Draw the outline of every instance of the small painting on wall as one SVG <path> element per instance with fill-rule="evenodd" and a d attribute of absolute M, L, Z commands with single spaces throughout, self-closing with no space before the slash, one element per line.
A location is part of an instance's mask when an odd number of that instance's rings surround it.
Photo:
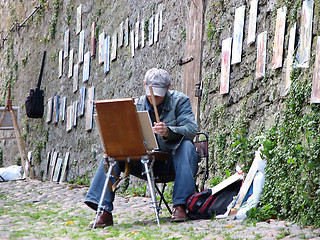
<path fill-rule="evenodd" d="M 229 38 L 222 41 L 222 45 L 221 62 L 221 69 L 220 88 L 220 94 L 227 94 L 229 91 L 229 86 L 230 66 L 231 52 L 232 42 L 232 38 Z"/>
<path fill-rule="evenodd" d="M 256 34 L 257 16 L 258 4 L 258 0 L 251 0 L 250 9 L 249 24 L 248 31 L 247 44 L 249 45 L 255 42 Z"/>
<path fill-rule="evenodd" d="M 277 16 L 274 41 L 273 48 L 273 50 L 272 69 L 276 69 L 282 67 L 283 56 L 284 40 L 285 31 L 286 17 L 286 8 L 284 5 L 283 7 L 278 9 L 277 12 Z"/>
<path fill-rule="evenodd" d="M 93 86 L 88 89 L 88 95 L 86 107 L 87 107 L 86 114 L 86 125 L 85 127 L 86 131 L 91 131 L 93 127 L 93 119 L 94 97 L 95 90 L 94 86 Z"/>
<path fill-rule="evenodd" d="M 232 52 L 231 65 L 236 64 L 241 62 L 241 58 L 242 52 L 244 24 L 245 14 L 245 6 L 241 6 L 235 10 L 234 29 L 232 45 Z"/>
<path fill-rule="evenodd" d="M 291 28 L 290 30 L 289 37 L 288 52 L 286 61 L 286 67 L 285 82 L 283 91 L 281 95 L 284 96 L 287 94 L 290 89 L 291 83 L 291 74 L 293 67 L 294 59 L 295 43 L 296 33 L 296 29 L 297 23 L 295 23 Z"/>
<path fill-rule="evenodd" d="M 264 77 L 265 76 L 266 64 L 266 56 L 267 38 L 267 31 L 260 33 L 257 38 L 257 53 L 256 66 L 255 79 L 259 79 Z"/>
<path fill-rule="evenodd" d="M 300 34 L 299 48 L 297 56 L 298 62 L 297 67 L 300 68 L 309 68 L 309 64 L 311 48 L 312 34 L 313 9 L 314 4 L 313 0 L 305 0 L 303 2 L 301 15 Z"/>
<path fill-rule="evenodd" d="M 311 100 L 310 102 L 313 103 L 320 103 L 320 36 L 318 36 L 317 39 L 317 44 L 315 61 L 315 65 L 313 79 L 312 85 Z"/>

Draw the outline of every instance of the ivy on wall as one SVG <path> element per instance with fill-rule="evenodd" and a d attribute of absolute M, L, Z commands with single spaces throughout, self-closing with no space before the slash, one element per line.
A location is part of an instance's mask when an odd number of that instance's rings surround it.
<path fill-rule="evenodd" d="M 292 76 L 292 86 L 288 95 L 285 101 L 285 108 L 272 128 L 266 132 L 266 137 L 263 143 L 264 149 L 262 153 L 267 162 L 266 175 L 266 182 L 264 187 L 263 204 L 271 207 L 269 208 L 276 211 L 279 218 L 288 219 L 300 222 L 304 225 L 313 225 L 320 226 L 320 181 L 319 177 L 320 173 L 320 138 L 319 134 L 320 114 L 320 105 L 309 105 L 312 79 L 308 76 L 298 69 L 294 69 Z"/>

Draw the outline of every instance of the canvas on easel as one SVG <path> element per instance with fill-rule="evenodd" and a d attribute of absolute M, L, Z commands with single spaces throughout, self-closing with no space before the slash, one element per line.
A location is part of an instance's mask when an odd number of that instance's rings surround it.
<path fill-rule="evenodd" d="M 159 149 L 158 142 L 157 144 L 155 133 L 153 132 L 151 119 L 148 111 L 137 111 L 138 115 L 140 124 L 142 127 L 142 133 L 146 146 L 146 147 L 148 150 L 152 150 Z"/>
<path fill-rule="evenodd" d="M 14 130 L 14 127 L 11 116 L 10 111 L 7 111 L 4 107 L 0 107 L 0 130 Z M 19 125 L 20 112 L 20 108 L 18 107 L 12 107 L 13 110 L 17 120 L 17 121 Z"/>

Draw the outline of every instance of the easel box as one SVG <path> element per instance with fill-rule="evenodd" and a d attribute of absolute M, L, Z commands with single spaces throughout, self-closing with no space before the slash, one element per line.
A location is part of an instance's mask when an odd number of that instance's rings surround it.
<path fill-rule="evenodd" d="M 95 104 L 97 112 L 96 120 L 99 131 L 104 147 L 105 152 L 107 156 L 115 158 L 117 160 L 124 160 L 128 158 L 135 159 L 140 159 L 142 156 L 147 154 L 146 146 L 144 144 L 144 139 L 140 122 L 134 101 L 132 98 L 125 98 L 123 99 L 119 99 L 101 100 L 95 101 Z"/>
<path fill-rule="evenodd" d="M 0 130 L 14 130 L 14 128 L 10 111 L 4 107 L 0 107 Z M 18 107 L 12 107 L 15 116 L 16 116 L 17 122 L 19 125 L 20 112 L 20 108 Z M 2 118 L 3 116 L 3 120 Z"/>

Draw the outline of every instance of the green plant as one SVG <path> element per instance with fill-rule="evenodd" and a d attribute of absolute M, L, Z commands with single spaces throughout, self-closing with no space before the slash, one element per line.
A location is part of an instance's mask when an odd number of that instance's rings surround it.
<path fill-rule="evenodd" d="M 50 40 L 55 38 L 57 22 L 58 22 L 58 16 L 60 4 L 60 0 L 54 0 L 53 3 L 53 14 L 52 18 L 50 22 L 49 34 L 48 39 Z"/>
<path fill-rule="evenodd" d="M 67 19 L 67 24 L 70 25 L 71 23 L 72 15 L 73 10 L 74 12 L 74 7 L 75 7 L 73 3 L 71 3 L 71 0 L 67 5 L 66 11 Z"/>
<path fill-rule="evenodd" d="M 265 139 L 262 141 L 263 147 L 262 153 L 267 162 L 266 173 L 266 180 L 262 199 L 262 203 L 266 205 L 272 203 L 270 211 L 276 211 L 278 218 L 291 220 L 299 222 L 303 225 L 311 225 L 320 226 L 320 219 L 316 217 L 320 215 L 320 203 L 319 196 L 320 190 L 318 177 L 320 172 L 320 139 L 319 135 L 320 113 L 320 107 L 317 105 L 309 105 L 309 98 L 311 91 L 311 81 L 309 76 L 310 72 L 303 72 L 298 69 L 293 69 L 291 77 L 292 83 L 289 93 L 284 103 L 285 107 L 281 114 L 276 120 L 275 125 L 265 132 Z"/>
<path fill-rule="evenodd" d="M 89 186 L 90 184 L 89 171 L 86 171 L 85 175 L 83 176 L 79 176 L 75 179 L 72 179 L 68 182 L 71 184 L 80 185 L 84 185 Z"/>
<path fill-rule="evenodd" d="M 280 235 L 276 237 L 277 240 L 280 239 L 282 239 L 289 235 L 290 235 L 290 230 L 288 229 L 282 228 L 280 231 Z"/>
<path fill-rule="evenodd" d="M 180 32 L 180 36 L 185 42 L 186 38 L 186 29 L 181 27 Z"/>
<path fill-rule="evenodd" d="M 136 187 L 131 185 L 128 188 L 125 193 L 128 195 L 133 196 L 146 196 L 146 188 L 147 190 L 146 184 L 142 184 L 139 182 L 138 182 Z"/>
<path fill-rule="evenodd" d="M 271 218 L 275 218 L 277 216 L 277 212 L 275 211 L 271 205 L 264 205 L 260 207 L 255 207 L 251 209 L 247 212 L 247 216 L 249 220 L 249 221 L 253 221 L 257 220 L 258 221 L 265 221 Z"/>

